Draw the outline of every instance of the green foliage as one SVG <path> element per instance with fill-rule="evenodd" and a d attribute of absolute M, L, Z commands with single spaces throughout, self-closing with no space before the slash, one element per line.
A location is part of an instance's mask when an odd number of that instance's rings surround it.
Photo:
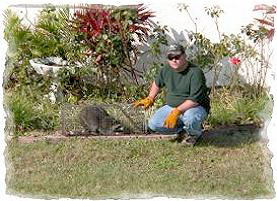
<path fill-rule="evenodd" d="M 34 99 L 26 94 L 22 91 L 23 92 L 18 92 L 11 97 L 6 97 L 5 106 L 8 112 L 12 116 L 8 116 L 8 118 L 12 118 L 12 125 L 8 125 L 9 127 L 13 127 L 13 131 L 16 135 L 20 135 L 25 132 L 35 130 L 34 129 L 51 131 L 59 126 L 59 117 L 58 110 L 57 106 L 51 104 L 47 98 L 40 98 L 40 101 L 34 101 Z"/>
<path fill-rule="evenodd" d="M 211 41 L 203 35 L 204 34 L 191 32 L 189 34 L 189 42 L 186 43 L 188 43 L 193 41 L 193 46 L 189 47 L 188 51 L 188 59 L 192 62 L 196 64 L 201 68 L 203 69 L 205 68 L 212 69 L 214 65 L 215 56 L 212 51 L 212 45 L 213 45 Z"/>
<path fill-rule="evenodd" d="M 6 67 L 4 73 L 3 87 L 8 91 L 13 91 L 15 94 L 17 90 L 18 91 L 22 90 L 32 96 L 34 94 L 38 98 L 43 95 L 47 94 L 49 92 L 49 88 L 51 84 L 53 81 L 53 76 L 54 75 L 50 74 L 44 76 L 36 73 L 29 63 L 29 61 L 24 59 L 19 61 L 13 59 L 7 56 L 6 61 Z"/>
<path fill-rule="evenodd" d="M 205 37 L 203 34 L 199 33 L 189 32 L 189 41 L 185 43 L 193 43 L 193 45 L 188 49 L 189 59 L 191 62 L 195 63 L 200 67 L 204 69 L 208 69 L 216 71 L 220 71 L 222 66 L 221 63 L 224 58 L 230 58 L 237 55 L 241 58 L 245 60 L 251 58 L 256 58 L 258 54 L 254 47 L 246 43 L 244 39 L 239 34 L 235 35 L 234 34 L 226 35 L 222 35 L 220 42 L 211 42 L 211 40 Z"/>
<path fill-rule="evenodd" d="M 11 93 L 9 108 L 15 118 L 16 130 L 21 131 L 43 128 L 54 129 L 57 125 L 57 110 L 48 102 L 40 98 L 50 93 L 50 87 L 54 82 L 58 82 L 58 89 L 62 92 L 63 100 L 75 104 L 80 101 L 93 99 L 118 101 L 138 99 L 147 95 L 150 84 L 159 70 L 164 65 L 163 50 L 168 44 L 167 37 L 168 27 L 154 26 L 149 19 L 153 16 L 152 12 L 146 10 L 142 5 L 126 7 L 122 7 L 91 5 L 81 5 L 72 15 L 67 5 L 59 9 L 49 5 L 40 12 L 36 21 L 30 26 L 23 25 L 22 20 L 11 10 L 5 10 L 5 21 L 4 38 L 9 44 L 3 85 L 7 92 Z M 180 10 L 185 10 L 195 25 L 195 31 L 188 31 L 189 41 L 185 41 L 183 45 L 193 44 L 188 50 L 189 59 L 202 68 L 212 70 L 214 74 L 212 100 L 212 112 L 208 120 L 210 125 L 251 122 L 260 122 L 260 113 L 269 101 L 265 98 L 263 84 L 268 66 L 268 59 L 263 52 L 257 52 L 254 46 L 247 43 L 241 34 L 233 34 L 227 35 L 221 34 L 218 25 L 218 20 L 223 11 L 218 7 L 206 8 L 206 12 L 214 21 L 219 37 L 219 42 L 213 42 L 197 31 L 197 24 L 188 11 L 188 6 L 184 5 Z M 260 90 L 251 90 L 255 96 L 245 95 L 245 88 L 249 89 L 247 85 L 242 86 L 238 79 L 238 72 L 240 65 L 235 66 L 230 85 L 226 87 L 226 91 L 215 90 L 215 84 L 222 67 L 224 58 L 238 57 L 243 62 L 259 61 L 264 70 L 255 82 Z M 29 64 L 29 60 L 38 57 L 48 57 L 56 56 L 68 61 L 69 66 L 60 70 L 57 77 L 50 73 L 46 75 L 38 75 Z M 262 26 L 256 29 L 253 24 L 248 24 L 241 32 L 260 45 L 270 41 L 270 36 L 275 32 Z M 152 59 L 145 72 L 134 68 L 138 57 L 145 53 Z M 53 118 L 51 118 L 39 109 L 43 107 L 49 108 Z M 164 101 L 162 91 L 155 105 L 162 105 Z M 148 47 L 144 53 L 139 53 L 139 48 L 144 45 Z M 222 108 L 222 100 L 226 107 Z M 266 46 L 262 46 L 263 51 Z"/>
<path fill-rule="evenodd" d="M 9 48 L 4 76 L 4 86 L 7 92 L 11 93 L 10 102 L 7 106 L 15 120 L 14 121 L 16 131 L 22 132 L 34 129 L 54 129 L 57 125 L 57 110 L 52 119 L 46 116 L 46 113 L 37 109 L 36 105 L 44 104 L 43 108 L 50 105 L 41 98 L 49 95 L 50 87 L 54 82 L 58 83 L 58 90 L 62 92 L 63 100 L 74 103 L 81 99 L 100 98 L 119 99 L 127 88 L 125 85 L 134 80 L 137 75 L 132 66 L 136 59 L 137 55 L 137 48 L 135 44 L 135 34 L 141 43 L 146 40 L 150 29 L 145 26 L 150 25 L 149 18 L 153 16 L 152 12 L 148 11 L 141 5 L 133 7 L 122 7 L 100 8 L 109 14 L 109 19 L 112 24 L 111 28 L 107 22 L 97 37 L 92 36 L 80 29 L 83 22 L 81 16 L 71 15 L 67 6 L 58 9 L 51 5 L 47 5 L 39 14 L 35 22 L 29 26 L 23 25 L 22 21 L 12 10 L 5 10 L 5 40 L 9 43 Z M 51 56 L 56 56 L 68 61 L 70 67 L 64 68 L 58 72 L 57 78 L 51 73 L 44 75 L 38 75 L 29 64 L 29 60 L 38 57 L 48 57 Z M 94 10 L 94 7 L 84 6 L 82 12 L 91 11 L 96 11 L 95 16 L 91 20 L 97 23 L 101 22 L 102 18 L 96 16 L 99 9 Z M 77 61 L 83 67 L 76 67 Z M 18 94 L 26 97 L 20 99 Z"/>
<path fill-rule="evenodd" d="M 242 27 L 241 32 L 246 34 L 249 38 L 249 39 L 253 40 L 254 44 L 255 43 L 262 40 L 267 39 L 268 39 L 269 34 L 269 30 L 264 27 L 259 26 L 261 27 L 256 28 L 254 24 L 251 23 L 247 25 Z"/>
<path fill-rule="evenodd" d="M 217 91 L 217 94 L 212 97 L 211 102 L 211 112 L 208 118 L 207 122 L 210 127 L 216 127 L 217 125 L 240 124 L 249 124 L 253 123 L 261 126 L 264 121 L 271 118 L 272 108 L 272 101 L 265 92 L 258 94 L 258 96 L 254 95 L 251 90 L 246 91 L 246 89 L 242 89 L 239 91 L 231 91 L 227 88 L 223 88 Z"/>
<path fill-rule="evenodd" d="M 10 10 L 5 10 L 5 39 L 8 43 L 8 49 L 5 73 L 4 88 L 11 90 L 25 90 L 24 86 L 27 85 L 32 88 L 29 90 L 40 93 L 43 92 L 44 94 L 49 92 L 49 87 L 52 81 L 53 77 L 52 75 L 42 76 L 36 73 L 29 63 L 30 59 L 38 57 L 53 56 L 65 57 L 64 52 L 68 51 L 62 47 L 64 43 L 61 36 L 61 31 L 62 25 L 65 19 L 60 17 L 62 13 L 66 13 L 66 8 L 58 11 L 54 8 L 50 6 L 42 10 L 35 24 L 28 27 L 22 24 L 21 20 L 15 13 Z"/>
<path fill-rule="evenodd" d="M 205 7 L 205 10 L 207 14 L 213 18 L 219 18 L 220 14 L 224 13 L 224 11 L 218 6 L 214 6 L 210 7 Z"/>
<path fill-rule="evenodd" d="M 16 80 L 16 83 L 37 82 L 31 79 L 30 72 L 32 68 L 29 64 L 29 60 L 33 58 L 54 56 L 59 57 L 67 61 L 73 67 L 69 69 L 64 69 L 59 73 L 61 84 L 64 88 L 64 95 L 72 94 L 80 99 L 88 96 L 88 92 L 100 95 L 108 93 L 118 96 L 122 95 L 123 93 L 127 94 L 125 85 L 135 81 L 139 75 L 133 67 L 137 57 L 138 47 L 134 44 L 136 35 L 140 44 L 147 39 L 150 30 L 147 26 L 151 27 L 149 18 L 153 16 L 152 12 L 146 10 L 142 5 L 127 7 L 104 7 L 93 5 L 85 5 L 80 7 L 73 15 L 69 13 L 69 8 L 65 6 L 58 9 L 51 5 L 49 5 L 40 12 L 36 21 L 29 27 L 24 26 L 18 16 L 10 10 L 5 11 L 5 38 L 9 44 L 9 50 L 8 58 L 10 67 L 6 73 L 6 88 L 14 87 L 13 81 Z M 94 81 L 94 85 L 82 82 L 83 76 L 89 77 Z M 75 67 L 77 62 L 86 67 L 81 70 Z M 17 64 L 22 62 L 22 66 Z M 46 89 L 49 86 L 44 85 Z M 90 76 L 87 72 L 91 72 Z M 90 71 L 89 66 L 92 68 Z"/>
<path fill-rule="evenodd" d="M 64 41 L 63 36 L 63 32 L 65 28 L 65 21 L 68 20 L 69 14 L 69 9 L 67 8 L 57 9 L 50 5 L 43 9 L 40 13 L 36 22 L 30 26 L 23 25 L 21 20 L 13 11 L 9 10 L 5 10 L 5 21 L 4 19 L 5 29 L 4 31 L 5 35 L 5 39 L 9 44 L 9 52 L 13 52 L 7 55 L 13 59 L 28 59 L 36 57 L 55 56 L 59 56 L 65 58 L 66 49 L 64 49 L 64 46 L 67 41 Z"/>
<path fill-rule="evenodd" d="M 66 49 L 64 48 L 65 42 L 63 38 L 63 33 L 61 32 L 65 29 L 64 22 L 68 19 L 61 17 L 61 13 L 66 13 L 67 17 L 70 9 L 65 8 L 57 10 L 54 6 L 49 6 L 41 11 L 37 21 L 34 25 L 32 44 L 31 49 L 34 57 L 42 57 L 57 56 L 61 57 L 65 60 Z"/>
<path fill-rule="evenodd" d="M 136 34 L 139 41 L 137 42 L 143 42 L 148 35 L 150 29 L 146 28 L 146 25 L 151 25 L 148 18 L 152 17 L 152 13 L 148 11 L 143 12 L 144 8 L 140 5 L 136 7 L 124 7 L 120 8 L 116 7 L 107 8 L 99 5 L 83 5 L 80 10 L 75 11 L 74 16 L 70 22 L 70 25 L 75 33 L 77 32 L 79 36 L 78 40 L 86 49 L 87 56 L 91 59 L 93 68 L 95 68 L 97 74 L 96 78 L 101 77 L 97 80 L 101 85 L 105 91 L 109 87 L 114 86 L 113 88 L 116 89 L 115 93 L 125 93 L 125 85 L 128 83 L 137 83 L 138 74 L 133 66 L 137 58 L 138 47 L 134 43 Z"/>
<path fill-rule="evenodd" d="M 84 100 L 92 98 L 109 99 L 118 99 L 122 95 L 122 91 L 117 89 L 118 85 L 113 84 L 113 82 L 109 82 L 107 75 L 101 73 L 98 68 L 92 65 L 85 65 L 81 67 L 69 67 L 59 70 L 56 79 L 57 83 L 59 83 L 59 89 L 62 93 L 66 102 L 69 97 L 76 99 L 77 101 Z M 134 86 L 136 85 L 131 85 Z"/>
<path fill-rule="evenodd" d="M 7 55 L 8 56 L 15 59 L 22 59 L 26 56 L 29 56 L 30 52 L 29 45 L 30 47 L 30 40 L 32 36 L 32 33 L 30 29 L 26 26 L 21 23 L 22 19 L 21 19 L 12 11 L 8 9 L 4 12 L 5 21 L 4 19 L 4 23 L 5 27 L 4 32 L 4 39 L 9 43 Z"/>

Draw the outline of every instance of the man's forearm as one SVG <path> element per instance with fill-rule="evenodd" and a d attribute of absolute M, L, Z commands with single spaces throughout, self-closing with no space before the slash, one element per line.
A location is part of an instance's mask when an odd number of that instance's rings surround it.
<path fill-rule="evenodd" d="M 159 92 L 160 89 L 155 82 L 154 80 L 153 82 L 150 89 L 148 97 L 152 98 L 154 101 L 156 97 Z"/>
<path fill-rule="evenodd" d="M 182 112 L 182 113 L 191 108 L 195 107 L 199 105 L 200 104 L 192 100 L 185 100 L 183 103 L 178 106 L 177 107 L 178 110 Z"/>

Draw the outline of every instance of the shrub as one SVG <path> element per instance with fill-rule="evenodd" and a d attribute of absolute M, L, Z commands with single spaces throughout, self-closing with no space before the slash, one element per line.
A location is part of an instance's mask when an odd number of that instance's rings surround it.
<path fill-rule="evenodd" d="M 126 93 L 125 85 L 128 83 L 138 83 L 137 78 L 138 80 L 139 73 L 134 69 L 134 65 L 137 59 L 138 53 L 138 46 L 135 42 L 140 43 L 144 42 L 148 36 L 151 24 L 149 18 L 153 16 L 152 12 L 148 11 L 141 5 L 130 7 L 106 7 L 98 5 L 81 5 L 79 10 L 75 11 L 72 19 L 69 25 L 73 30 L 72 34 L 77 33 L 78 37 L 76 40 L 86 48 L 85 53 L 91 62 L 90 64 L 94 71 L 97 75 L 93 77 L 103 89 L 107 90 L 118 89 L 115 91 L 121 93 Z"/>

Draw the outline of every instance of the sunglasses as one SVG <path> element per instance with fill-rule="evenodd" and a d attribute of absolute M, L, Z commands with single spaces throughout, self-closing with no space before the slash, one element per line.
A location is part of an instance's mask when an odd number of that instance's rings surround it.
<path fill-rule="evenodd" d="M 176 59 L 174 60 L 179 60 L 181 56 L 182 55 L 168 55 L 168 59 L 171 60 Z"/>

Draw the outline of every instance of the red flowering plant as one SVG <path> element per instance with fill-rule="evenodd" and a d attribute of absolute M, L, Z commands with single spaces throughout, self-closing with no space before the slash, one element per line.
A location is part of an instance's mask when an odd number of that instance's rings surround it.
<path fill-rule="evenodd" d="M 236 57 L 231 57 L 229 60 L 230 63 L 234 65 L 236 65 L 240 64 L 240 59 Z"/>
<path fill-rule="evenodd" d="M 137 57 L 138 47 L 134 42 L 137 38 L 137 42 L 145 42 L 148 36 L 151 28 L 151 23 L 150 18 L 154 16 L 152 11 L 147 11 L 143 4 L 132 6 L 124 6 L 118 7 L 112 6 L 106 7 L 102 5 L 87 5 L 78 6 L 74 13 L 71 25 L 75 33 L 77 33 L 76 40 L 86 47 L 84 54 L 88 58 L 90 58 L 102 78 L 105 77 L 106 79 L 101 79 L 107 84 L 114 87 L 119 84 L 123 86 L 123 80 L 126 80 L 127 76 L 133 80 L 137 80 L 138 73 L 133 67 Z M 121 87 L 122 90 L 125 87 Z"/>
<path fill-rule="evenodd" d="M 253 11 L 257 12 L 261 12 L 262 16 L 261 18 L 254 18 L 255 22 L 255 23 L 250 24 L 245 27 L 242 29 L 242 33 L 245 33 L 248 37 L 248 38 L 254 42 L 256 47 L 259 52 L 259 57 L 255 60 L 259 61 L 259 65 L 257 65 L 259 73 L 258 74 L 255 78 L 255 82 L 259 91 L 263 89 L 265 86 L 265 80 L 266 78 L 270 63 L 269 61 L 271 56 L 272 49 L 270 48 L 270 44 L 274 36 L 275 31 L 274 22 L 274 18 L 277 10 L 275 5 L 257 4 L 259 5 L 255 5 Z"/>
<path fill-rule="evenodd" d="M 258 42 L 265 39 L 269 39 L 271 41 L 273 38 L 275 30 L 274 23 L 274 16 L 276 13 L 276 7 L 275 5 L 269 6 L 271 5 L 262 4 L 258 4 L 260 5 L 255 5 L 253 11 L 261 11 L 262 13 L 262 17 L 260 18 L 254 18 L 256 22 L 256 26 L 254 23 L 248 25 L 243 28 L 242 32 L 246 33 L 247 36 L 255 42 Z"/>
<path fill-rule="evenodd" d="M 254 18 L 259 22 L 260 26 L 259 25 L 260 29 L 265 29 L 265 33 L 267 38 L 271 41 L 272 41 L 274 34 L 275 30 L 274 25 L 274 16 L 276 13 L 276 6 L 274 5 L 270 6 L 265 4 L 258 4 L 260 5 L 256 5 L 253 10 L 256 11 L 264 11 L 262 20 L 260 19 Z"/>
<path fill-rule="evenodd" d="M 229 84 L 230 90 L 233 90 L 235 87 L 236 86 L 240 85 L 239 84 L 240 79 L 238 78 L 240 77 L 238 72 L 241 64 L 241 60 L 237 57 L 234 56 L 229 59 L 229 63 L 234 67 L 230 70 L 232 70 L 231 78 Z"/>

